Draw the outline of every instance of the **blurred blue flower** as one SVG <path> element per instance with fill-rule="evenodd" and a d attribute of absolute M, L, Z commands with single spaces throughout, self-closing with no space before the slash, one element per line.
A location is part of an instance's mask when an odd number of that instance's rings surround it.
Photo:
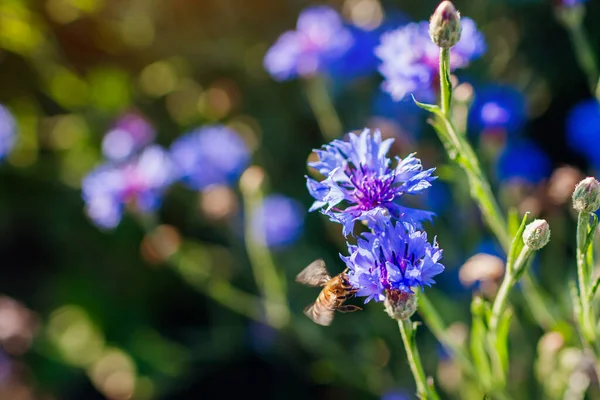
<path fill-rule="evenodd" d="M 387 154 L 394 139 L 382 140 L 380 132 L 376 130 L 373 134 L 367 128 L 358 135 L 350 132 L 349 141 L 335 140 L 320 150 L 315 150 L 320 160 L 308 164 L 327 178 L 320 182 L 307 177 L 307 187 L 311 195 L 316 199 L 309 211 L 320 209 L 334 221 L 342 224 L 344 236 L 352 232 L 355 220 L 366 221 L 371 228 L 388 222 L 391 217 L 409 222 L 418 223 L 432 218 L 433 213 L 401 206 L 397 203 L 404 194 L 417 194 L 428 188 L 436 177 L 432 176 L 434 169 L 423 170 L 420 160 L 411 154 L 403 159 L 396 157 L 396 166 L 392 167 Z"/>
<path fill-rule="evenodd" d="M 304 209 L 300 203 L 293 199 L 282 195 L 274 194 L 264 198 L 262 204 L 255 209 L 251 221 L 254 237 L 259 239 L 265 242 L 263 244 L 269 247 L 277 247 L 290 244 L 296 241 L 301 235 L 304 224 Z"/>
<path fill-rule="evenodd" d="M 411 398 L 407 393 L 406 391 L 402 390 L 393 389 L 386 392 L 382 395 L 381 400 L 410 400 Z"/>
<path fill-rule="evenodd" d="M 428 32 L 429 22 L 423 21 L 419 23 L 412 23 L 400 28 L 382 35 L 380 44 L 375 50 L 375 54 L 382 61 L 379 70 L 385 79 L 382 85 L 383 90 L 390 94 L 395 101 L 399 100 L 411 93 L 416 93 L 420 97 L 432 97 L 427 93 L 421 95 L 417 92 L 427 92 L 432 90 L 431 86 L 438 73 L 439 63 L 439 49 L 431 40 Z M 452 70 L 465 67 L 474 59 L 482 55 L 486 49 L 485 41 L 482 35 L 477 29 L 474 21 L 468 18 L 461 18 L 462 32 L 460 41 L 451 49 L 450 66 Z"/>
<path fill-rule="evenodd" d="M 116 121 L 113 127 L 105 135 L 102 142 L 102 148 L 104 156 L 110 160 L 117 161 L 121 161 L 126 159 L 146 146 L 153 142 L 156 135 L 155 131 L 151 124 L 141 115 L 136 113 L 127 113 Z"/>
<path fill-rule="evenodd" d="M 503 150 L 496 163 L 496 173 L 499 181 L 504 182 L 513 179 L 520 179 L 530 183 L 537 183 L 550 175 L 551 171 L 551 162 L 546 153 L 530 140 L 525 139 L 511 143 Z"/>
<path fill-rule="evenodd" d="M 339 14 L 332 8 L 325 6 L 315 6 L 304 10 L 299 16 L 296 30 L 283 33 L 265 55 L 264 62 L 265 69 L 271 74 L 273 78 L 280 81 L 295 78 L 296 76 L 307 77 L 323 71 L 329 66 L 331 62 L 342 55 L 351 47 L 353 40 L 351 32 L 345 27 Z"/>
<path fill-rule="evenodd" d="M 84 200 L 87 214 L 95 224 L 103 228 L 115 228 L 119 223 L 126 205 L 132 206 L 136 210 L 144 213 L 153 211 L 158 208 L 161 202 L 162 193 L 173 180 L 173 166 L 168 153 L 159 146 L 155 145 L 147 148 L 135 158 L 121 164 L 107 163 L 94 169 L 82 181 L 82 196 Z"/>
<path fill-rule="evenodd" d="M 429 286 L 434 283 L 433 277 L 444 271 L 444 266 L 439 262 L 442 257 L 442 252 L 435 239 L 431 245 L 427 240 L 427 232 L 417 231 L 412 224 L 398 222 L 394 224 L 390 222 L 385 228 L 376 234 L 370 233 L 364 233 L 358 238 L 357 245 L 348 245 L 349 256 L 340 256 L 350 270 L 348 274 L 349 280 L 353 287 L 358 289 L 357 296 L 366 296 L 365 304 L 372 299 L 378 302 L 385 300 L 387 292 L 410 294 L 414 293 L 411 288 Z"/>
<path fill-rule="evenodd" d="M 16 138 L 17 130 L 16 122 L 14 118 L 10 112 L 4 106 L 0 105 L 0 159 L 4 158 L 14 147 L 16 142 Z"/>
<path fill-rule="evenodd" d="M 526 106 L 525 99 L 522 93 L 511 86 L 503 85 L 488 85 L 476 91 L 476 96 L 469 112 L 469 129 L 479 133 L 502 131 L 510 134 L 520 130 L 526 119 Z"/>
<path fill-rule="evenodd" d="M 600 103 L 594 99 L 589 99 L 578 104 L 570 110 L 567 116 L 567 143 L 572 149 L 585 157 L 589 163 L 596 168 L 600 168 Z"/>
<path fill-rule="evenodd" d="M 235 183 L 250 161 L 250 151 L 240 136 L 234 131 L 227 127 L 220 125 L 212 125 L 199 128 L 177 139 L 171 146 L 170 150 L 177 169 L 177 174 L 191 189 L 200 190 L 210 185 L 219 184 L 226 185 Z"/>

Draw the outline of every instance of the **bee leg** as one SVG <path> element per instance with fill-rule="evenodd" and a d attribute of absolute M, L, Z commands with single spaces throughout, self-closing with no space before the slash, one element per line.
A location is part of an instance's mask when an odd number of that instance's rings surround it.
<path fill-rule="evenodd" d="M 344 313 L 349 312 L 353 312 L 358 311 L 363 309 L 359 307 L 354 305 L 342 305 L 337 308 L 337 310 Z"/>

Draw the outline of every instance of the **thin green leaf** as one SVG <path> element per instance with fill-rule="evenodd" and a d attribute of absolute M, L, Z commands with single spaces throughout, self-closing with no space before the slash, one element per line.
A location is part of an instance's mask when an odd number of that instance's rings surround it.
<path fill-rule="evenodd" d="M 486 340 L 487 330 L 484 317 L 485 311 L 483 301 L 480 297 L 475 297 L 472 302 L 471 307 L 473 317 L 471 331 L 470 344 L 470 348 L 474 365 L 479 374 L 480 381 L 483 387 L 488 387 L 491 382 L 492 375 L 490 363 L 485 346 Z"/>
<path fill-rule="evenodd" d="M 505 376 L 508 369 L 508 336 L 510 328 L 510 324 L 513 313 L 508 307 L 504 312 L 500 320 L 497 333 L 495 348 L 500 358 L 502 365 Z"/>
<path fill-rule="evenodd" d="M 591 287 L 588 298 L 588 303 L 590 303 L 592 302 L 594 297 L 597 290 L 600 285 L 600 273 L 594 280 Z"/>
<path fill-rule="evenodd" d="M 514 267 L 514 263 L 523 247 L 522 234 L 525 229 L 527 220 L 530 212 L 526 212 L 524 216 L 518 229 L 514 236 L 509 250 L 507 262 L 507 271 L 513 271 Z"/>
<path fill-rule="evenodd" d="M 412 98 L 415 104 L 421 108 L 437 115 L 442 115 L 441 110 L 439 106 L 420 102 L 415 99 L 414 95 L 411 95 Z"/>

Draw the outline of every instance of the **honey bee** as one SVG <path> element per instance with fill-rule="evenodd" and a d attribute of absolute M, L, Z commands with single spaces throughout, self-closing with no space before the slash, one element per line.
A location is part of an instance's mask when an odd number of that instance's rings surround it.
<path fill-rule="evenodd" d="M 304 310 L 304 314 L 317 324 L 327 326 L 331 324 L 336 310 L 342 312 L 353 312 L 363 309 L 354 305 L 343 305 L 344 301 L 352 297 L 359 290 L 352 287 L 348 280 L 347 269 L 332 278 L 329 274 L 326 268 L 325 263 L 322 259 L 317 259 L 309 265 L 301 272 L 296 276 L 296 282 L 315 287 L 323 287 L 315 302 L 308 305 Z"/>

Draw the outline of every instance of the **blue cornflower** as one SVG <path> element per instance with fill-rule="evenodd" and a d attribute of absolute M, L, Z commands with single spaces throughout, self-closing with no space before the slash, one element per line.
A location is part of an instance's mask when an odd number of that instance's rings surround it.
<path fill-rule="evenodd" d="M 373 134 L 367 128 L 358 135 L 349 133 L 349 141 L 335 140 L 320 150 L 315 150 L 320 160 L 308 164 L 327 178 L 320 182 L 307 177 L 307 186 L 310 193 L 316 200 L 309 211 L 320 209 L 333 220 L 342 224 L 344 236 L 351 232 L 355 221 L 365 221 L 372 227 L 386 223 L 391 217 L 415 223 L 432 218 L 433 213 L 404 207 L 397 203 L 404 194 L 416 194 L 428 188 L 436 177 L 432 176 L 434 169 L 423 170 L 420 160 L 411 154 L 403 159 L 396 157 L 396 165 L 392 167 L 392 161 L 386 156 L 394 139 L 382 140 L 380 132 L 376 130 Z"/>
<path fill-rule="evenodd" d="M 511 86 L 503 85 L 488 85 L 476 91 L 475 99 L 469 113 L 469 128 L 478 133 L 498 132 L 498 131 L 510 134 L 520 130 L 526 119 L 526 106 L 525 99 L 522 93 Z"/>
<path fill-rule="evenodd" d="M 136 113 L 127 113 L 118 119 L 109 132 L 107 132 L 102 141 L 102 148 L 104 156 L 109 160 L 120 161 L 125 160 L 152 142 L 157 134 L 151 124 L 141 115 Z"/>
<path fill-rule="evenodd" d="M 519 179 L 531 183 L 537 183 L 549 176 L 551 172 L 551 162 L 547 154 L 532 141 L 524 139 L 516 142 L 511 143 L 503 150 L 496 163 L 496 168 L 497 178 L 502 182 L 514 179 Z"/>
<path fill-rule="evenodd" d="M 442 257 L 442 252 L 434 238 L 433 244 L 428 242 L 426 232 L 416 230 L 413 224 L 398 222 L 387 224 L 384 229 L 376 233 L 364 233 L 358 238 L 357 245 L 348 245 L 349 256 L 340 256 L 349 269 L 348 275 L 350 282 L 354 288 L 358 289 L 356 296 L 366 297 L 365 304 L 372 299 L 378 302 L 394 297 L 412 296 L 414 288 L 422 288 L 435 283 L 433 277 L 444 271 L 445 267 L 439 262 Z"/>
<path fill-rule="evenodd" d="M 379 70 L 385 79 L 382 85 L 383 90 L 390 94 L 394 100 L 399 100 L 411 93 L 417 93 L 418 97 L 432 97 L 430 90 L 433 82 L 438 73 L 439 65 L 439 48 L 431 40 L 429 36 L 429 22 L 423 21 L 419 23 L 412 23 L 382 35 L 380 44 L 375 50 L 375 54 L 382 61 Z M 451 70 L 466 67 L 470 61 L 479 57 L 485 52 L 486 48 L 483 36 L 477 29 L 473 20 L 465 17 L 461 19 L 462 29 L 461 39 L 450 51 L 450 64 Z"/>
<path fill-rule="evenodd" d="M 195 190 L 200 190 L 215 184 L 227 185 L 235 182 L 248 165 L 250 161 L 250 151 L 240 136 L 230 128 L 220 125 L 212 125 L 197 129 L 179 138 L 172 144 L 170 149 L 173 159 L 176 164 L 178 176 L 191 188 Z"/>
<path fill-rule="evenodd" d="M 4 158 L 14 147 L 16 140 L 17 126 L 14 118 L 10 112 L 4 106 L 0 105 L 0 159 Z"/>
<path fill-rule="evenodd" d="M 95 224 L 103 228 L 113 228 L 119 225 L 125 206 L 130 205 L 135 211 L 150 212 L 158 208 L 161 202 L 162 193 L 173 180 L 173 165 L 167 152 L 159 146 L 155 145 L 147 148 L 135 158 L 119 164 L 109 162 L 94 169 L 82 181 L 82 196 L 85 202 L 86 212 Z"/>
<path fill-rule="evenodd" d="M 304 10 L 299 16 L 296 30 L 284 32 L 265 55 L 264 62 L 265 69 L 271 74 L 273 78 L 280 81 L 295 78 L 296 76 L 307 77 L 323 71 L 336 59 L 346 52 L 351 46 L 353 41 L 352 34 L 344 25 L 340 16 L 334 9 L 326 6 L 316 6 Z"/>
<path fill-rule="evenodd" d="M 274 194 L 264 198 L 262 202 L 254 211 L 251 222 L 255 238 L 259 238 L 262 243 L 269 247 L 277 247 L 290 244 L 296 241 L 301 235 L 304 223 L 304 209 L 299 202 L 293 199 L 282 195 Z"/>
<path fill-rule="evenodd" d="M 587 160 L 591 164 L 596 168 L 600 168 L 600 139 L 600 103 L 594 99 L 589 99 L 578 104 L 570 110 L 567 119 L 567 142 L 570 148 L 583 155 Z"/>

